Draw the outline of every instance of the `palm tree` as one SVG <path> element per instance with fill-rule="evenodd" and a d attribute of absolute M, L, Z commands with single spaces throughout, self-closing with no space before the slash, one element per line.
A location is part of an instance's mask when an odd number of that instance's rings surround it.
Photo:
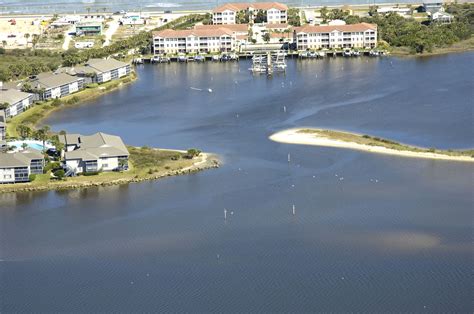
<path fill-rule="evenodd" d="M 50 132 L 50 127 L 48 126 L 43 126 L 41 129 L 37 130 L 36 135 L 37 138 L 41 140 L 43 145 L 42 146 L 43 148 L 42 150 L 44 153 L 45 149 L 45 143 L 48 138 L 49 130 Z"/>
<path fill-rule="evenodd" d="M 26 46 L 28 46 L 28 39 L 30 38 L 30 34 L 29 33 L 25 33 L 24 36 L 26 40 Z"/>
<path fill-rule="evenodd" d="M 28 146 L 28 144 L 24 142 L 24 144 L 23 142 L 21 146 L 23 150 L 26 150 Z"/>
<path fill-rule="evenodd" d="M 32 133 L 32 132 L 31 128 L 26 125 L 19 125 L 17 128 L 17 130 L 20 135 L 23 139 L 31 137 Z"/>

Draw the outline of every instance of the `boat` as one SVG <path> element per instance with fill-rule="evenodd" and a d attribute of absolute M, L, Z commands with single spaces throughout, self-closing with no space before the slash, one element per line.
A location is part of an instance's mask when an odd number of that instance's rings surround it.
<path fill-rule="evenodd" d="M 198 55 L 194 56 L 194 61 L 199 62 L 203 62 L 205 61 L 205 57 L 202 55 Z"/>
<path fill-rule="evenodd" d="M 324 51 L 319 51 L 318 53 L 317 51 L 318 57 L 323 58 L 327 55 L 326 54 Z"/>
<path fill-rule="evenodd" d="M 144 62 L 142 58 L 140 57 L 136 58 L 134 58 L 132 62 L 134 64 L 143 64 Z"/>
<path fill-rule="evenodd" d="M 317 58 L 318 56 L 316 52 L 315 51 L 311 51 L 308 53 L 308 57 L 311 58 Z"/>
<path fill-rule="evenodd" d="M 346 57 L 351 57 L 352 55 L 352 53 L 350 49 L 345 49 L 343 52 L 343 56 Z"/>
<path fill-rule="evenodd" d="M 171 61 L 172 60 L 168 57 L 163 56 L 159 58 L 159 63 L 170 63 Z"/>
<path fill-rule="evenodd" d="M 185 55 L 181 53 L 182 54 L 178 54 L 177 59 L 178 62 L 186 62 L 187 60 L 187 59 Z"/>
<path fill-rule="evenodd" d="M 379 52 L 376 50 L 371 50 L 369 53 L 370 56 L 379 56 Z"/>
<path fill-rule="evenodd" d="M 212 61 L 219 61 L 220 59 L 219 55 L 213 55 L 212 57 Z"/>
<path fill-rule="evenodd" d="M 237 54 L 233 53 L 229 55 L 229 60 L 232 61 L 237 61 L 239 60 L 239 56 Z"/>
<path fill-rule="evenodd" d="M 230 61 L 230 56 L 224 53 L 224 54 L 221 55 L 220 60 L 222 62 Z"/>
<path fill-rule="evenodd" d="M 352 55 L 357 57 L 360 56 L 360 51 L 358 50 L 354 50 L 352 53 Z"/>

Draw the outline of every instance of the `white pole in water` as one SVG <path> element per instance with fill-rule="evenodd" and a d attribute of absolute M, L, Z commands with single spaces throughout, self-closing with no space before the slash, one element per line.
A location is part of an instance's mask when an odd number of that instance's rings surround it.
<path fill-rule="evenodd" d="M 286 106 L 283 106 L 283 109 L 286 114 Z"/>
<path fill-rule="evenodd" d="M 295 215 L 295 206 L 293 203 L 292 210 L 292 214 Z"/>
<path fill-rule="evenodd" d="M 291 159 L 290 153 L 288 153 L 288 163 L 290 163 Z"/>
<path fill-rule="evenodd" d="M 227 217 L 227 211 L 228 210 L 224 209 L 224 218 L 226 221 Z"/>

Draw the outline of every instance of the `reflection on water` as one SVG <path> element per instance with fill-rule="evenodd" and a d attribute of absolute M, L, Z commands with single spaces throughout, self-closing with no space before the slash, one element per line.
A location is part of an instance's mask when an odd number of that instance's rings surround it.
<path fill-rule="evenodd" d="M 473 54 L 460 54 L 430 59 L 364 58 L 303 61 L 289 60 L 287 73 L 269 78 L 248 74 L 249 61 L 236 63 L 176 64 L 138 67 L 139 79 L 136 83 L 84 105 L 57 112 L 46 121 L 55 129 L 88 134 L 100 131 L 121 135 L 128 144 L 185 149 L 195 147 L 220 154 L 225 161 L 221 168 L 196 174 L 128 185 L 75 190 L 0 195 L 0 290 L 8 301 L 1 306 L 4 312 L 35 311 L 115 311 L 262 312 L 368 311 L 373 312 L 469 312 L 471 308 L 472 164 L 432 160 L 403 158 L 342 149 L 279 144 L 267 139 L 272 132 L 295 126 L 327 127 L 392 138 L 398 141 L 422 146 L 448 148 L 473 147 L 471 87 L 473 82 L 469 67 Z M 224 220 L 224 208 L 228 210 L 228 219 Z"/>

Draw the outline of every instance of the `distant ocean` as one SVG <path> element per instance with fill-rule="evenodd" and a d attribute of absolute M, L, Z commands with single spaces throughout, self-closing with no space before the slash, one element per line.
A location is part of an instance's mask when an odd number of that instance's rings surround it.
<path fill-rule="evenodd" d="M 151 1 L 153 0 L 137 0 L 133 1 L 127 0 L 6 0 L 0 2 L 0 14 L 11 14 L 15 13 L 20 14 L 26 13 L 31 14 L 62 13 L 87 12 L 88 7 L 93 12 L 111 12 L 119 10 L 135 11 L 142 10 L 156 11 L 169 10 L 208 9 L 215 7 L 216 5 L 228 2 L 236 2 L 236 0 L 223 1 L 197 0 L 175 0 L 168 2 L 165 0 Z M 295 1 L 291 0 L 289 1 L 280 1 L 289 5 L 299 6 L 312 5 L 356 4 L 369 4 L 375 2 L 372 0 L 327 0 L 315 1 L 307 0 Z M 377 3 L 401 2 L 413 2 L 413 0 L 376 0 Z M 260 1 L 248 1 L 251 2 L 262 2 Z"/>

